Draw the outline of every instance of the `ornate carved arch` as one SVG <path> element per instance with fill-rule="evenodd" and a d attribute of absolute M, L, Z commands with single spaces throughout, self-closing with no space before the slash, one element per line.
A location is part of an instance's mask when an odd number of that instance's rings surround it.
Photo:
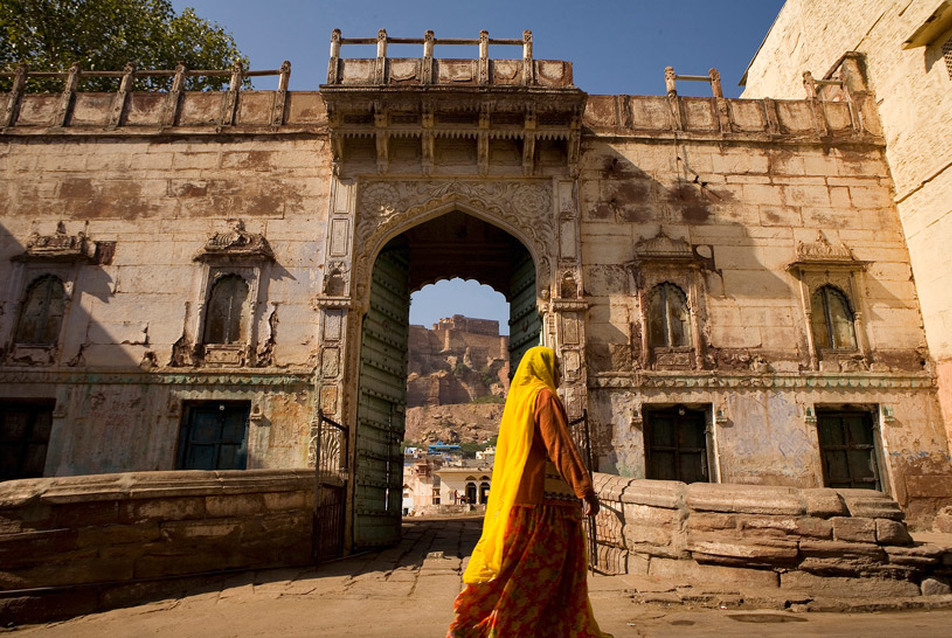
<path fill-rule="evenodd" d="M 366 285 L 374 259 L 386 242 L 414 226 L 454 210 L 477 217 L 510 233 L 527 248 L 536 265 L 538 287 L 540 291 L 548 289 L 552 260 L 557 254 L 557 236 L 551 183 L 547 181 L 509 180 L 495 180 L 491 182 L 450 180 L 440 181 L 405 181 L 376 180 L 360 183 L 358 187 L 354 241 L 354 277 L 351 281 L 357 285 L 355 298 L 363 306 L 367 292 Z"/>

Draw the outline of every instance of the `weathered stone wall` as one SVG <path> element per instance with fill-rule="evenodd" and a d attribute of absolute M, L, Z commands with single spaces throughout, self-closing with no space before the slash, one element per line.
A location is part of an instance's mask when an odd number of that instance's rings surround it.
<path fill-rule="evenodd" d="M 707 409 L 712 482 L 812 487 L 824 484 L 813 410 L 859 404 L 875 411 L 875 427 L 881 442 L 882 488 L 899 501 L 915 523 L 929 525 L 928 516 L 952 494 L 945 429 L 937 405 L 904 238 L 892 198 L 892 183 L 872 119 L 866 135 L 848 134 L 857 121 L 848 119 L 835 130 L 835 112 L 827 111 L 818 121 L 808 102 L 730 101 L 731 136 L 705 134 L 698 113 L 716 113 L 716 100 L 692 98 L 696 111 L 661 98 L 590 96 L 586 122 L 596 134 L 583 139 L 579 183 L 587 320 L 590 403 L 602 470 L 640 478 L 645 477 L 644 410 L 678 404 Z M 819 356 L 810 335 L 809 290 L 822 280 L 838 283 L 856 298 L 858 349 L 850 356 Z M 646 290 L 665 280 L 677 284 L 689 295 L 696 336 L 689 348 L 666 360 L 646 346 Z M 856 268 L 850 284 L 829 265 L 808 276 L 795 269 L 805 246 L 825 250 L 827 244 L 847 249 Z M 680 107 L 687 132 L 679 135 L 647 135 L 643 115 L 649 105 L 673 126 Z M 681 251 L 680 261 L 666 254 L 652 261 L 643 257 L 661 239 L 668 253 Z M 784 136 L 767 135 L 772 112 L 779 115 Z M 830 134 L 843 138 L 832 146 L 824 141 Z"/>
<path fill-rule="evenodd" d="M 310 563 L 315 480 L 313 472 L 303 470 L 122 473 L 79 477 L 28 479 L 0 483 L 0 589 L 8 591 L 141 581 L 234 569 L 250 569 Z M 16 606 L 16 598 L 9 594 L 3 600 Z"/>
<path fill-rule="evenodd" d="M 944 277 L 951 267 L 946 238 L 952 236 L 952 217 L 948 201 L 952 201 L 952 95 L 949 72 L 943 60 L 942 46 L 952 35 L 947 15 L 943 16 L 947 31 L 935 34 L 931 42 L 907 48 L 903 45 L 942 4 L 937 2 L 878 1 L 849 0 L 832 3 L 815 0 L 787 0 L 748 70 L 744 97 L 804 98 L 802 72 L 809 71 L 818 80 L 834 67 L 846 50 L 863 53 L 871 88 L 875 92 L 886 145 L 886 156 L 895 186 L 888 196 L 895 201 L 902 223 L 921 304 L 931 354 L 936 359 L 940 393 L 947 426 L 952 432 L 952 293 Z"/>
<path fill-rule="evenodd" d="M 66 328 L 51 361 L 37 361 L 13 347 L 3 360 L 3 396 L 55 398 L 57 404 L 46 471 L 59 474 L 172 467 L 183 401 L 205 399 L 250 401 L 249 466 L 303 466 L 317 405 L 349 426 L 355 423 L 360 330 L 376 251 L 395 237 L 445 213 L 467 214 L 501 230 L 533 255 L 543 341 L 563 351 L 567 405 L 574 416 L 588 408 L 601 469 L 638 478 L 645 476 L 644 417 L 650 409 L 680 405 L 705 412 L 708 480 L 808 488 L 822 484 L 816 410 L 852 406 L 872 415 L 881 484 L 918 525 L 950 500 L 952 476 L 916 294 L 873 100 L 736 100 L 666 96 L 586 96 L 571 88 L 541 98 L 531 91 L 513 92 L 503 119 L 483 118 L 487 92 L 441 93 L 434 122 L 411 88 L 387 91 L 387 104 L 372 101 L 373 87 L 325 89 L 333 123 L 326 120 L 321 95 L 274 92 L 182 97 L 174 123 L 164 126 L 160 107 L 134 95 L 116 129 L 105 128 L 78 95 L 72 113 L 57 121 L 58 102 L 25 95 L 16 124 L 3 130 L 3 253 L 14 281 L 3 280 L 0 331 L 10 336 L 23 283 L 36 262 L 7 260 L 23 253 L 32 234 L 78 237 L 81 231 L 100 250 L 90 260 L 62 265 L 72 288 Z M 274 256 L 243 267 L 255 277 L 257 293 L 246 342 L 235 360 L 196 362 L 194 352 L 210 272 L 209 245 L 224 237 L 267 242 Z M 824 352 L 810 330 L 811 294 L 825 281 L 845 291 L 855 313 L 855 346 Z M 675 347 L 651 347 L 647 338 L 649 291 L 662 282 L 677 285 L 687 298 L 689 342 Z M 499 162 L 489 133 L 523 139 L 522 153 Z M 845 69 L 855 98 L 866 90 L 862 68 Z M 499 261 L 493 274 L 510 282 L 512 263 Z M 465 138 L 465 154 L 439 152 Z M 537 119 L 536 100 L 555 110 Z"/>
<path fill-rule="evenodd" d="M 46 475 L 173 469 L 183 400 L 243 400 L 252 402 L 248 467 L 300 467 L 306 465 L 310 423 L 316 411 L 309 390 L 309 376 L 315 365 L 317 345 L 311 297 L 321 284 L 330 168 L 325 138 L 318 134 L 281 138 L 201 136 L 160 139 L 133 135 L 55 138 L 27 134 L 0 141 L 0 172 L 7 193 L 0 200 L 0 257 L 11 275 L 0 280 L 0 334 L 11 335 L 23 289 L 36 274 L 52 265 L 9 261 L 23 252 L 31 233 L 52 236 L 61 220 L 68 235 L 83 233 L 98 246 L 114 244 L 108 263 L 69 264 L 62 274 L 72 287 L 62 336 L 51 361 L 35 366 L 16 349 L 6 352 L 0 396 L 55 398 L 58 406 Z M 254 283 L 240 361 L 196 368 L 192 355 L 201 340 L 200 321 L 211 269 L 196 259 L 212 236 L 229 231 L 241 219 L 247 232 L 265 237 L 274 253 L 274 262 L 242 270 Z"/>
<path fill-rule="evenodd" d="M 610 573 L 690 576 L 699 581 L 733 582 L 814 592 L 834 592 L 839 596 L 910 596 L 931 592 L 933 587 L 949 586 L 951 548 L 912 542 L 897 503 L 878 492 L 867 490 L 801 489 L 786 487 L 740 486 L 625 479 L 597 473 L 595 483 L 603 507 L 596 520 L 599 568 Z"/>

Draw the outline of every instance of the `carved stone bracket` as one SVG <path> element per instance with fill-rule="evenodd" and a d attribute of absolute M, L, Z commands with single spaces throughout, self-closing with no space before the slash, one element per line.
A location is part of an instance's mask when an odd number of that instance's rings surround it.
<path fill-rule="evenodd" d="M 822 231 L 818 231 L 816 241 L 808 243 L 801 241 L 796 244 L 796 260 L 788 265 L 787 269 L 791 271 L 835 267 L 853 270 L 861 270 L 866 268 L 869 262 L 856 259 L 851 250 L 843 243 L 834 246 L 826 237 Z"/>
<path fill-rule="evenodd" d="M 87 235 L 82 231 L 74 235 L 68 234 L 64 222 L 58 222 L 55 233 L 48 235 L 42 235 L 34 231 L 28 239 L 25 252 L 14 257 L 14 261 L 76 262 L 93 262 L 95 252 L 94 243 L 89 241 Z"/>
<path fill-rule="evenodd" d="M 540 311 L 545 312 L 583 312 L 587 310 L 590 305 L 587 301 L 575 299 L 571 299 L 553 298 L 547 303 L 541 305 Z"/>
<path fill-rule="evenodd" d="M 311 306 L 316 310 L 323 308 L 343 308 L 347 309 L 354 306 L 354 302 L 350 297 L 330 296 L 316 295 L 311 300 Z"/>
<path fill-rule="evenodd" d="M 228 261 L 235 262 L 274 261 L 273 251 L 264 235 L 247 231 L 243 221 L 239 219 L 231 223 L 227 231 L 215 233 L 207 240 L 202 250 L 195 257 L 195 261 Z"/>

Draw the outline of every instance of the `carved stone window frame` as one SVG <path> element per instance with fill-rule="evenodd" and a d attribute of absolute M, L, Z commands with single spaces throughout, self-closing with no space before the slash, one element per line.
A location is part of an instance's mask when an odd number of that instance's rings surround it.
<path fill-rule="evenodd" d="M 241 220 L 236 220 L 228 231 L 217 233 L 210 236 L 202 250 L 193 259 L 203 265 L 194 285 L 193 297 L 196 301 L 197 311 L 194 316 L 193 333 L 196 337 L 196 364 L 206 367 L 223 367 L 238 368 L 255 366 L 259 327 L 267 303 L 268 285 L 274 260 L 274 255 L 264 235 L 248 232 Z M 238 342 L 227 344 L 205 344 L 204 339 L 209 298 L 214 286 L 219 280 L 229 276 L 240 276 L 248 287 L 248 293 L 242 312 L 247 318 L 247 332 Z"/>
<path fill-rule="evenodd" d="M 832 245 L 820 230 L 814 242 L 798 242 L 796 249 L 796 260 L 787 265 L 786 269 L 797 279 L 800 289 L 800 300 L 811 369 L 816 371 L 849 372 L 867 370 L 870 362 L 870 348 L 864 320 L 865 300 L 863 294 L 865 273 L 870 262 L 856 259 L 851 250 L 842 242 L 837 245 Z M 828 348 L 817 344 L 813 329 L 813 295 L 825 286 L 831 286 L 845 295 L 853 313 L 853 325 L 856 343 L 856 348 Z"/>
<path fill-rule="evenodd" d="M 657 236 L 638 242 L 635 246 L 635 258 L 627 264 L 633 280 L 636 301 L 638 305 L 637 313 L 641 321 L 639 363 L 643 369 L 670 370 L 695 370 L 703 368 L 706 343 L 702 330 L 706 316 L 706 286 L 702 270 L 713 269 L 713 252 L 710 246 L 695 246 L 682 239 L 672 239 L 661 230 Z M 690 345 L 678 347 L 650 347 L 647 327 L 649 319 L 650 296 L 655 287 L 667 283 L 678 287 L 687 296 L 690 332 Z"/>
<path fill-rule="evenodd" d="M 54 365 L 60 362 L 66 344 L 67 332 L 72 308 L 78 304 L 81 294 L 76 285 L 82 266 L 96 261 L 96 244 L 88 239 L 84 231 L 71 235 L 67 232 L 64 222 L 59 222 L 54 233 L 45 236 L 34 231 L 29 238 L 24 252 L 10 259 L 14 264 L 12 281 L 8 290 L 15 295 L 11 301 L 12 311 L 7 314 L 3 331 L 6 336 L 6 361 L 13 364 L 24 363 L 31 365 Z M 25 344 L 16 342 L 16 334 L 27 293 L 33 283 L 46 276 L 54 276 L 62 282 L 64 291 L 64 306 L 58 337 L 54 344 Z"/>

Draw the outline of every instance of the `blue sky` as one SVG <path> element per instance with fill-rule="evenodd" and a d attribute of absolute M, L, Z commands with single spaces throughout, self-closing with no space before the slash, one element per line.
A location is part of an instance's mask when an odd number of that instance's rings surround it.
<path fill-rule="evenodd" d="M 780 8 L 784 0 L 587 0 L 514 1 L 494 0 L 454 0 L 405 2 L 372 0 L 273 0 L 266 2 L 247 0 L 172 0 L 176 11 L 192 5 L 200 16 L 217 23 L 232 33 L 254 69 L 277 69 L 285 59 L 292 61 L 291 90 L 314 90 L 325 81 L 331 30 L 339 27 L 345 37 L 373 37 L 381 26 L 393 37 L 420 37 L 429 28 L 439 37 L 476 38 L 482 28 L 496 38 L 519 38 L 525 28 L 533 32 L 533 57 L 573 61 L 575 84 L 590 94 L 664 94 L 664 66 L 672 65 L 679 74 L 703 75 L 713 66 L 721 72 L 725 96 L 736 97 L 741 91 L 737 84 Z M 412 297 L 411 322 L 428 325 L 454 313 L 499 320 L 505 332 L 508 310 L 503 297 L 486 286 L 456 281 L 427 286 Z M 475 47 L 437 47 L 436 57 L 476 57 Z M 701 83 L 679 83 L 679 93 L 705 95 L 710 90 Z M 491 57 L 521 57 L 519 50 L 509 47 L 490 49 Z M 391 48 L 390 55 L 412 57 L 423 54 L 414 47 Z M 370 46 L 362 49 L 356 57 L 374 56 Z M 255 83 L 258 89 L 274 88 L 268 80 Z"/>

